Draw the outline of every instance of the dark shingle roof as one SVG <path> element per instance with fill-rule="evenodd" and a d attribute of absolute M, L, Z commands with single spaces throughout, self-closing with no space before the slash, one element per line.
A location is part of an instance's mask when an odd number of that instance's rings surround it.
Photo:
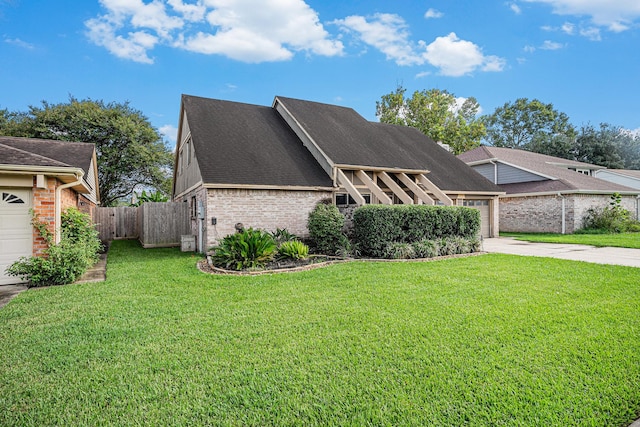
<path fill-rule="evenodd" d="M 0 136 L 0 144 L 15 149 L 20 150 L 25 153 L 30 153 L 34 155 L 30 159 L 35 163 L 28 163 L 30 160 L 23 155 L 19 158 L 15 150 L 13 159 L 23 163 L 15 163 L 18 165 L 53 166 L 65 167 L 64 166 L 80 168 L 84 171 L 86 177 L 87 173 L 88 175 L 95 148 L 94 144 L 81 142 L 72 142 L 30 138 L 12 137 Z M 4 164 L 13 164 L 3 161 Z"/>
<path fill-rule="evenodd" d="M 421 162 L 430 173 L 426 175 L 436 186 L 445 191 L 503 192 L 500 188 L 474 170 L 465 163 L 439 145 L 416 128 L 411 127 L 379 123 L 371 123 L 379 133 L 385 133 L 396 142 L 403 155 L 419 157 Z"/>
<path fill-rule="evenodd" d="M 182 100 L 190 130 L 202 177 L 204 183 L 215 184 L 264 185 L 286 186 L 331 187 L 333 182 L 278 113 L 270 107 L 261 106 L 183 95 Z"/>
<path fill-rule="evenodd" d="M 37 154 L 32 153 L 0 143 L 0 164 L 20 166 L 36 166 L 59 167 L 69 167 L 69 165 Z"/>
<path fill-rule="evenodd" d="M 417 129 L 411 127 L 369 122 L 352 109 L 333 105 L 281 97 L 276 97 L 304 128 L 334 164 L 412 170 L 427 170 L 431 172 L 426 176 L 442 190 L 456 191 L 501 192 L 499 188 L 455 157 Z"/>
<path fill-rule="evenodd" d="M 382 132 L 353 109 L 339 106 L 277 96 L 277 98 L 295 118 L 335 165 L 351 165 L 386 168 L 394 168 L 414 170 L 426 170 L 428 161 L 425 150 L 416 144 L 416 139 L 400 140 L 395 139 L 387 132 Z"/>

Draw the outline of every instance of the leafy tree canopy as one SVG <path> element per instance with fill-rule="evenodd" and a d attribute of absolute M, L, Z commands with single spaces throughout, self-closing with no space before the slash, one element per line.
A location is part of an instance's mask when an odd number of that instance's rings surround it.
<path fill-rule="evenodd" d="M 10 112 L 6 110 L 0 110 L 0 135 L 96 143 L 96 147 L 101 201 L 106 207 L 116 204 L 118 200 L 130 196 L 136 187 L 154 188 L 169 195 L 170 189 L 170 173 L 172 165 L 172 153 L 166 146 L 159 133 L 141 112 L 132 108 L 128 103 L 106 103 L 89 99 L 79 101 L 71 96 L 68 103 L 52 104 L 43 101 L 41 107 L 30 106 L 28 112 Z"/>
<path fill-rule="evenodd" d="M 640 169 L 640 138 L 621 128 L 603 122 L 597 130 L 592 124 L 582 125 L 571 154 L 574 160 L 590 163 L 603 166 L 614 169 L 618 168 L 629 169 Z"/>
<path fill-rule="evenodd" d="M 556 111 L 552 104 L 546 104 L 536 99 L 519 98 L 513 103 L 508 102 L 496 109 L 494 113 L 483 117 L 487 132 L 486 139 L 490 145 L 501 147 L 516 148 L 539 152 L 545 150 L 560 153 L 571 144 L 575 136 L 575 129 L 569 122 L 569 117 L 564 113 Z"/>
<path fill-rule="evenodd" d="M 454 95 L 445 90 L 434 89 L 419 91 L 415 91 L 411 97 L 405 97 L 406 89 L 399 85 L 394 92 L 382 96 L 380 101 L 376 101 L 376 114 L 379 118 L 380 122 L 415 127 L 434 140 L 449 145 L 454 153 L 458 154 L 477 147 L 485 134 L 485 127 L 482 121 L 476 118 L 480 106 L 474 97 L 467 98 L 461 105 Z"/>

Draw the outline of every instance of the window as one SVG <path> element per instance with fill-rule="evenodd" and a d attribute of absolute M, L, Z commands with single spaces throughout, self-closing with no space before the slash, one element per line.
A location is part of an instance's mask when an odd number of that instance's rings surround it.
<path fill-rule="evenodd" d="M 192 156 L 192 139 L 190 136 L 186 143 L 186 150 L 187 164 L 188 166 L 191 162 Z"/>
<path fill-rule="evenodd" d="M 489 205 L 489 201 L 487 200 L 463 200 L 463 206 L 474 207 L 487 206 Z"/>
<path fill-rule="evenodd" d="M 340 193 L 336 194 L 336 205 L 355 205 L 356 203 L 354 199 L 349 195 L 345 193 Z M 371 202 L 371 198 L 370 194 L 362 194 L 366 204 L 370 204 Z"/>
<path fill-rule="evenodd" d="M 194 196 L 192 196 L 190 202 L 191 218 L 194 219 L 197 217 L 197 204 L 196 197 Z"/>
<path fill-rule="evenodd" d="M 6 203 L 13 204 L 23 204 L 25 203 L 22 199 L 15 195 L 10 193 L 2 193 L 2 201 Z"/>

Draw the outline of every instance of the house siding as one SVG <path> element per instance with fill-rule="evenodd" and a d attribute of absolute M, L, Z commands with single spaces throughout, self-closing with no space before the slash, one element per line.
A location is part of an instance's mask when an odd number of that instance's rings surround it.
<path fill-rule="evenodd" d="M 562 197 L 548 195 L 550 196 L 517 197 L 504 197 L 500 199 L 500 231 L 507 232 L 539 232 L 562 233 Z M 582 227 L 582 218 L 590 208 L 608 206 L 611 200 L 610 196 L 604 195 L 594 195 L 576 194 L 574 195 L 565 195 L 565 233 L 573 233 Z M 622 197 L 621 206 L 631 212 L 632 216 L 637 217 L 637 200 L 631 196 Z"/>
<path fill-rule="evenodd" d="M 640 190 L 640 179 L 629 176 L 623 176 L 619 174 L 615 173 L 611 173 L 606 170 L 600 170 L 595 173 L 595 175 L 597 178 L 605 180 L 611 182 Z"/>
<path fill-rule="evenodd" d="M 484 177 L 490 181 L 495 183 L 495 171 L 496 165 L 492 164 L 481 164 L 479 165 L 473 166 L 473 169 Z"/>
<path fill-rule="evenodd" d="M 538 181 L 543 181 L 548 179 L 538 175 L 528 172 L 518 168 L 500 163 L 498 163 L 498 180 L 497 184 L 508 184 L 525 182 Z M 489 179 L 493 182 L 494 181 L 493 177 Z"/>

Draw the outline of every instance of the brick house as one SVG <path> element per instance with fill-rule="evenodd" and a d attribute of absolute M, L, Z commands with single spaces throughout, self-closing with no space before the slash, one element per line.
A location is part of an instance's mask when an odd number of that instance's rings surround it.
<path fill-rule="evenodd" d="M 174 172 L 173 202 L 189 202 L 191 209 L 192 231 L 197 237 L 199 251 L 205 250 L 225 236 L 234 232 L 236 224 L 272 231 L 279 227 L 302 236 L 308 235 L 307 224 L 308 215 L 318 202 L 328 199 L 347 213 L 364 203 L 405 204 L 435 204 L 469 206 L 481 210 L 483 235 L 498 236 L 498 196 L 501 190 L 418 130 L 408 127 L 369 122 L 352 109 L 338 106 L 276 96 L 271 107 L 182 95 Z"/>
<path fill-rule="evenodd" d="M 99 202 L 99 195 L 96 154 L 94 144 L 0 136 L 0 285 L 20 282 L 18 278 L 6 275 L 5 268 L 22 256 L 39 255 L 46 247 L 46 243 L 31 224 L 31 209 L 35 212 L 59 241 L 61 211 L 72 206 L 91 215 L 93 210 Z"/>
<path fill-rule="evenodd" d="M 499 186 L 506 194 L 500 197 L 500 231 L 511 232 L 535 232 L 572 233 L 581 228 L 583 216 L 589 208 L 606 206 L 610 203 L 612 194 L 619 193 L 622 197 L 622 206 L 638 218 L 640 190 L 596 178 L 606 168 L 594 165 L 516 149 L 482 146 L 457 156 L 478 172 Z"/>

